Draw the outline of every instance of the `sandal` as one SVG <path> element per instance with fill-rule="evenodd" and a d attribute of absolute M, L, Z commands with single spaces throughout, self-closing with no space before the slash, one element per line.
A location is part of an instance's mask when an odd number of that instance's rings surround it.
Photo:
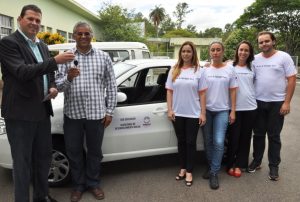
<path fill-rule="evenodd" d="M 189 187 L 191 187 L 193 183 L 193 180 L 189 181 L 185 180 L 185 185 Z"/>
<path fill-rule="evenodd" d="M 240 172 L 242 172 L 240 168 L 235 168 L 234 172 L 234 176 L 238 178 L 239 177 L 240 177 L 242 173 Z"/>
<path fill-rule="evenodd" d="M 227 171 L 228 175 L 233 176 L 235 176 L 235 172 L 234 168 L 231 168 Z"/>
<path fill-rule="evenodd" d="M 178 174 L 175 178 L 176 181 L 179 181 L 185 179 L 186 175 L 185 174 L 182 176 L 181 176 Z"/>

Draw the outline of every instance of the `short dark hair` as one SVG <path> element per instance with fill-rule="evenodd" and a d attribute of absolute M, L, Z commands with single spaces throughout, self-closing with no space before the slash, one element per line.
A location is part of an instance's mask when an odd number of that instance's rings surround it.
<path fill-rule="evenodd" d="M 276 41 L 276 37 L 275 36 L 272 32 L 268 31 L 262 31 L 258 33 L 257 38 L 257 43 L 258 41 L 259 36 L 263 35 L 267 35 L 266 34 L 270 36 L 272 40 L 272 41 Z"/>
<path fill-rule="evenodd" d="M 23 17 L 24 17 L 25 14 L 27 10 L 31 10 L 38 13 L 42 14 L 42 12 L 40 8 L 35 5 L 31 4 L 27 5 L 26 5 L 22 8 L 20 16 Z"/>
<path fill-rule="evenodd" d="M 248 41 L 244 40 L 242 41 L 237 45 L 235 53 L 235 57 L 233 62 L 233 66 L 236 66 L 237 65 L 239 61 L 238 52 L 239 47 L 243 44 L 247 44 L 249 47 L 249 56 L 246 61 L 247 68 L 251 70 L 251 63 L 254 59 L 254 50 L 252 44 Z"/>
<path fill-rule="evenodd" d="M 77 22 L 74 27 L 73 30 L 73 34 L 75 34 L 78 27 L 88 27 L 91 33 L 93 33 L 93 29 L 92 29 L 91 25 L 86 22 L 80 22 L 82 21 L 78 22 Z"/>

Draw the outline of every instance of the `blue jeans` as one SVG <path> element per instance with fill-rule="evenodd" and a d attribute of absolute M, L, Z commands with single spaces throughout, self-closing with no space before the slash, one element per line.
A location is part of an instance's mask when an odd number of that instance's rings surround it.
<path fill-rule="evenodd" d="M 70 165 L 72 177 L 73 185 L 73 189 L 79 191 L 85 191 L 85 189 L 99 187 L 100 183 L 100 164 L 103 157 L 101 148 L 104 132 L 104 124 L 99 120 L 73 119 L 71 119 L 64 115 L 64 134 L 66 149 L 67 154 L 70 160 Z M 87 150 L 84 149 L 84 139 L 86 140 L 86 144 Z"/>
<path fill-rule="evenodd" d="M 220 111 L 216 112 L 207 110 L 206 113 L 206 117 L 207 121 L 205 125 L 204 126 L 204 140 L 206 152 L 207 159 L 210 167 L 210 173 L 213 174 L 217 174 L 220 169 L 224 150 L 224 144 L 225 136 L 228 124 L 229 112 L 230 111 Z"/>

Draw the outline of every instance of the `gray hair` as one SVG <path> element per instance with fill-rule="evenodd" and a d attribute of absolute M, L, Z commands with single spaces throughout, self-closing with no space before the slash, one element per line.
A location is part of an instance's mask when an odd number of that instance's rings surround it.
<path fill-rule="evenodd" d="M 86 22 L 80 22 L 82 21 L 78 22 L 77 22 L 74 27 L 73 30 L 73 34 L 75 34 L 78 27 L 88 27 L 91 33 L 93 33 L 93 29 L 92 29 L 91 25 Z"/>

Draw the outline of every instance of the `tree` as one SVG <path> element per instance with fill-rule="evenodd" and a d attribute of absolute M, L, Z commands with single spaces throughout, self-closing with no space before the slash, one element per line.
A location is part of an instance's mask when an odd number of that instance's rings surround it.
<path fill-rule="evenodd" d="M 177 19 L 176 23 L 177 27 L 177 29 L 181 29 L 182 27 L 183 22 L 185 21 L 184 19 L 188 13 L 192 12 L 194 10 L 190 9 L 189 11 L 189 5 L 187 3 L 183 2 L 184 3 L 179 3 L 176 5 L 176 9 L 173 13 L 173 14 Z"/>
<path fill-rule="evenodd" d="M 186 30 L 190 32 L 195 34 L 197 36 L 198 35 L 197 31 L 196 26 L 190 24 L 188 25 L 187 26 Z"/>
<path fill-rule="evenodd" d="M 145 20 L 145 25 L 146 37 L 156 37 L 157 35 L 156 29 L 154 25 L 148 20 Z"/>
<path fill-rule="evenodd" d="M 178 30 L 173 30 L 166 33 L 163 37 L 166 38 L 182 37 L 184 37 L 195 38 L 196 36 L 196 34 L 194 33 L 192 33 L 184 29 L 176 29 Z"/>
<path fill-rule="evenodd" d="M 215 27 L 211 27 L 213 28 L 209 28 L 204 31 L 204 33 L 200 33 L 201 38 L 202 37 L 211 38 L 222 38 L 223 32 L 221 28 Z"/>
<path fill-rule="evenodd" d="M 257 30 L 254 28 L 247 28 L 243 29 L 237 29 L 233 30 L 224 43 L 225 49 L 224 57 L 226 61 L 228 59 L 233 59 L 236 48 L 236 47 L 242 40 L 246 40 L 250 42 L 255 48 L 256 51 L 257 49 L 255 45 L 256 43 L 256 36 Z"/>
<path fill-rule="evenodd" d="M 163 21 L 166 15 L 165 13 L 166 13 L 164 8 L 160 6 L 158 6 L 156 5 L 154 9 L 152 9 L 149 15 L 149 17 L 152 21 L 156 29 L 157 36 L 158 38 L 158 26 L 160 25 L 161 21 Z"/>
<path fill-rule="evenodd" d="M 209 57 L 209 53 L 208 46 L 203 46 L 202 48 L 201 46 L 200 53 L 200 60 L 203 61 L 208 61 L 210 56 Z"/>
<path fill-rule="evenodd" d="M 146 39 L 148 37 L 155 37 L 156 35 L 156 29 L 153 24 L 152 25 L 148 18 L 144 17 L 142 13 L 140 12 L 137 13 L 134 13 L 132 17 L 134 22 L 144 22 L 145 24 L 145 35 Z"/>
<path fill-rule="evenodd" d="M 103 7 L 100 9 L 99 14 L 100 21 L 99 23 L 101 28 L 102 38 L 103 41 L 143 41 L 143 39 L 140 35 L 140 30 L 133 24 L 134 20 L 130 18 L 134 17 L 134 14 L 127 11 L 128 10 L 121 7 L 121 6 L 104 3 Z"/>
<path fill-rule="evenodd" d="M 133 21 L 138 22 L 142 22 L 146 19 L 141 12 L 137 12 L 139 13 L 134 14 L 136 13 L 133 13 L 133 17 L 132 15 Z"/>
<path fill-rule="evenodd" d="M 163 35 L 167 32 L 173 30 L 175 30 L 176 25 L 175 24 L 172 20 L 168 14 L 166 14 L 164 19 L 161 23 L 161 28 L 159 32 L 162 36 Z"/>
<path fill-rule="evenodd" d="M 234 29 L 233 25 L 229 23 L 227 23 L 224 27 L 224 33 L 223 31 L 222 41 L 226 41 L 226 40 Z"/>
<path fill-rule="evenodd" d="M 267 30 L 278 33 L 285 45 L 285 50 L 292 55 L 295 55 L 300 48 L 300 4 L 299 0 L 271 0 L 273 1 L 265 0 L 257 0 L 250 6 L 249 6 L 235 23 L 237 28 L 254 27 L 261 31 L 262 30 Z"/>

